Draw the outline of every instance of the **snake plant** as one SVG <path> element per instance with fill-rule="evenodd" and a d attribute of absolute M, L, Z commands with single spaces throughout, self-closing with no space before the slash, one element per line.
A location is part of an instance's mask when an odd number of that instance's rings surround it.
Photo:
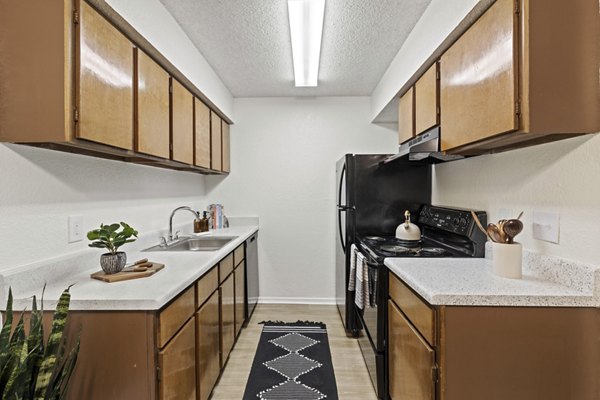
<path fill-rule="evenodd" d="M 51 331 L 48 340 L 44 344 L 43 311 L 43 299 L 41 309 L 37 308 L 36 296 L 33 300 L 33 305 L 29 321 L 29 334 L 25 332 L 24 312 L 23 311 L 11 335 L 11 329 L 13 325 L 13 297 L 10 288 L 6 309 L 5 320 L 0 333 L 0 399 L 41 400 L 59 400 L 65 397 L 67 386 L 76 364 L 79 348 L 79 334 L 70 352 L 66 351 L 67 338 L 64 334 L 70 300 L 69 287 L 62 294 L 58 302 L 53 318 Z"/>

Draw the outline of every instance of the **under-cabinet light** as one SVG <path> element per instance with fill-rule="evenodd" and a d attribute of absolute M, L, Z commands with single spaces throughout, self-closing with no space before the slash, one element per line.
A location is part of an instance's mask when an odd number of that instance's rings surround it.
<path fill-rule="evenodd" d="M 321 44 L 325 7 L 325 0 L 288 0 L 288 9 L 295 81 L 295 87 L 316 87 L 318 84 L 318 74 Z"/>

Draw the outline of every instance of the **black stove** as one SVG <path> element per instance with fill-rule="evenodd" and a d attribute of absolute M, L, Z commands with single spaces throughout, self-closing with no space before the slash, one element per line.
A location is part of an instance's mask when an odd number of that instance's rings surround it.
<path fill-rule="evenodd" d="M 425 205 L 421 208 L 415 223 L 420 227 L 422 236 L 420 241 L 404 241 L 391 236 L 374 236 L 370 235 L 358 236 L 355 244 L 360 252 L 365 256 L 369 270 L 369 279 L 377 282 L 373 287 L 374 293 L 369 293 L 369 298 L 375 299 L 374 303 L 357 312 L 364 332 L 359 338 L 359 344 L 379 399 L 386 399 L 387 393 L 386 341 L 387 327 L 388 270 L 384 263 L 385 258 L 391 257 L 414 258 L 417 265 L 418 259 L 424 257 L 447 258 L 460 257 L 467 258 L 484 256 L 486 237 L 477 227 L 470 210 Z M 475 212 L 483 225 L 487 225 L 486 212 Z"/>

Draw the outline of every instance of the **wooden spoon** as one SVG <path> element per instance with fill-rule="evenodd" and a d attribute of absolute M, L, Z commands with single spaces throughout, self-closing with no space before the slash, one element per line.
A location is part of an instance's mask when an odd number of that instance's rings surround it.
<path fill-rule="evenodd" d="M 507 238 L 505 233 L 503 227 L 507 220 L 506 219 L 502 219 L 501 221 L 500 219 L 496 225 L 498 229 L 500 235 L 501 241 L 501 243 L 506 243 L 508 242 L 508 238 Z"/>
<path fill-rule="evenodd" d="M 509 245 L 510 244 L 514 243 L 514 239 L 523 229 L 523 223 L 518 219 L 510 219 L 504 223 L 502 228 L 508 240 Z"/>
<path fill-rule="evenodd" d="M 499 227 L 495 224 L 491 223 L 487 225 L 487 230 L 486 230 L 488 235 L 492 240 L 493 241 L 497 243 L 504 243 Z"/>
<path fill-rule="evenodd" d="M 474 211 L 472 211 L 470 212 L 477 226 L 486 236 L 488 238 L 492 241 L 494 241 L 487 231 L 483 226 L 481 222 Z"/>

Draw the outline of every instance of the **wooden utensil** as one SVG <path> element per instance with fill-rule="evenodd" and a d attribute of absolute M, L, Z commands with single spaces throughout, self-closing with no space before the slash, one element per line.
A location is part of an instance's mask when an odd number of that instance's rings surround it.
<path fill-rule="evenodd" d="M 502 228 L 507 238 L 509 244 L 514 243 L 514 239 L 523 229 L 523 223 L 518 219 L 510 219 L 504 223 Z"/>
<path fill-rule="evenodd" d="M 476 223 L 477 227 L 491 240 L 489 241 L 494 241 L 487 231 L 483 226 L 481 222 L 474 211 L 471 211 L 471 214 L 473 218 Z"/>
<path fill-rule="evenodd" d="M 508 238 L 507 238 L 505 233 L 503 227 L 507 220 L 506 219 L 502 219 L 501 221 L 500 219 L 496 225 L 498 229 L 500 236 L 501 242 L 499 243 L 506 243 L 508 242 Z"/>
<path fill-rule="evenodd" d="M 492 223 L 488 224 L 486 232 L 493 242 L 500 243 L 504 243 L 499 227 L 495 224 Z"/>

